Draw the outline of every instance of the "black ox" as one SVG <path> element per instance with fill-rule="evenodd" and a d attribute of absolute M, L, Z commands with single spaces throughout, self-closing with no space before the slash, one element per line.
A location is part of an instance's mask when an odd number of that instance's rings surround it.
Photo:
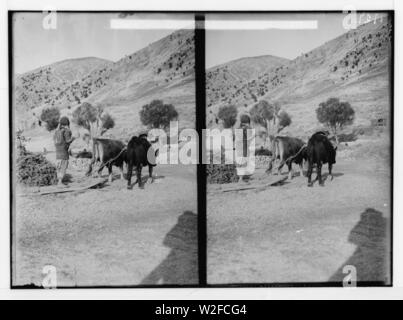
<path fill-rule="evenodd" d="M 310 137 L 306 150 L 308 161 L 308 186 L 311 187 L 313 183 L 311 178 L 314 164 L 317 166 L 317 178 L 319 181 L 319 185 L 323 186 L 324 184 L 321 173 L 322 165 L 328 163 L 329 176 L 333 179 L 332 171 L 332 167 L 336 162 L 336 153 L 337 147 L 334 147 L 328 138 L 326 132 L 317 132 Z"/>
<path fill-rule="evenodd" d="M 156 166 L 155 159 L 157 155 L 158 151 L 156 153 L 147 139 L 147 135 L 141 135 L 132 137 L 128 144 L 127 149 L 127 161 L 128 167 L 127 180 L 127 188 L 132 189 L 131 179 L 132 177 L 133 168 L 137 169 L 136 170 L 137 176 L 137 181 L 139 185 L 139 188 L 143 189 L 144 185 L 142 181 L 141 173 L 144 166 L 148 166 L 149 170 L 149 177 L 151 184 L 154 180 L 153 175 L 153 167 Z"/>

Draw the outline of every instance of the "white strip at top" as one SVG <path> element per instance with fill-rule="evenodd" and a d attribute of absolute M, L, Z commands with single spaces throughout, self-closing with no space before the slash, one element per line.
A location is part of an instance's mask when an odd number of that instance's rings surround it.
<path fill-rule="evenodd" d="M 272 29 L 295 30 L 311 30 L 318 29 L 318 20 L 205 20 L 205 30 L 263 30 Z M 110 29 L 129 29 L 144 30 L 167 29 L 195 29 L 195 20 L 175 19 L 110 19 Z"/>
<path fill-rule="evenodd" d="M 310 29 L 318 29 L 318 20 L 206 20 L 205 25 L 206 30 L 256 30 L 279 29 L 291 30 Z"/>
<path fill-rule="evenodd" d="M 110 19 L 110 28 L 113 29 L 129 30 L 130 29 L 142 30 L 171 29 L 195 29 L 195 21 L 192 19 L 134 19 L 127 18 L 123 19 Z"/>

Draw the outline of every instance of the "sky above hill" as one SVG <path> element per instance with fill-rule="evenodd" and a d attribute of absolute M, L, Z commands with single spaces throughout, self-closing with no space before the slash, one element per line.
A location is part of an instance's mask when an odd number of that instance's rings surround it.
<path fill-rule="evenodd" d="M 135 15 L 125 16 L 124 20 L 143 20 L 147 17 L 149 23 L 153 24 L 152 29 L 147 30 L 133 29 L 129 26 L 123 26 L 123 29 L 111 28 L 111 20 L 122 18 L 118 13 L 57 13 L 56 20 L 56 29 L 47 29 L 43 27 L 43 21 L 48 15 L 41 12 L 37 13 L 17 13 L 13 15 L 13 31 L 14 69 L 16 73 L 23 73 L 45 65 L 66 59 L 88 57 L 97 57 L 114 61 L 118 60 L 126 55 L 131 54 L 164 37 L 175 31 L 175 29 L 169 29 L 169 25 L 174 25 L 168 22 L 168 28 L 159 28 L 157 19 L 193 20 L 193 15 Z"/>
<path fill-rule="evenodd" d="M 16 73 L 23 73 L 48 64 L 67 59 L 87 57 L 98 57 L 113 61 L 117 61 L 124 56 L 135 52 L 181 28 L 181 26 L 175 26 L 175 21 L 183 21 L 186 26 L 189 21 L 193 21 L 193 14 L 180 15 L 144 14 L 130 15 L 123 17 L 116 13 L 57 13 L 56 29 L 47 29 L 43 27 L 43 22 L 48 15 L 39 11 L 38 13 L 17 13 L 13 15 L 13 57 L 14 69 Z M 206 26 L 212 21 L 224 22 L 221 27 L 232 20 L 238 29 L 206 30 L 206 68 L 240 58 L 265 55 L 272 55 L 290 59 L 294 59 L 301 54 L 307 52 L 348 31 L 343 28 L 342 22 L 346 15 L 342 13 L 276 13 L 271 14 L 212 14 L 206 15 Z M 261 21 L 267 22 L 290 21 L 314 21 L 318 26 L 314 29 L 285 29 L 277 28 L 261 29 Z M 111 26 L 111 20 L 123 19 L 127 22 L 141 22 L 148 21 L 149 30 L 142 25 L 128 26 L 118 29 Z M 241 23 L 235 21 L 254 22 L 258 29 L 240 30 Z"/>
<path fill-rule="evenodd" d="M 206 31 L 206 67 L 208 68 L 233 60 L 243 57 L 248 57 L 264 55 L 272 55 L 292 59 L 319 46 L 332 39 L 348 31 L 343 26 L 342 22 L 346 15 L 342 13 L 299 13 L 295 14 L 283 13 L 275 14 L 247 15 L 220 14 L 211 14 L 206 17 L 206 21 L 215 21 L 224 19 L 231 20 L 240 20 L 239 24 L 234 24 L 235 28 L 242 27 L 242 21 L 254 22 L 256 26 L 259 30 L 241 30 L 237 29 L 231 30 L 219 30 L 215 29 Z M 266 21 L 317 21 L 317 29 L 285 29 L 270 27 L 270 29 L 261 29 L 263 24 L 256 20 Z M 364 16 L 362 22 L 366 19 L 371 17 Z"/>

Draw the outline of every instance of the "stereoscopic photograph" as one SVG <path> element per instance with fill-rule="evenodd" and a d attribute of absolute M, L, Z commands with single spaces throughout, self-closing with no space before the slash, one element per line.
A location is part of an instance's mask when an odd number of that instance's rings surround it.
<path fill-rule="evenodd" d="M 12 210 L 12 287 L 117 287 L 175 285 L 198 285 L 197 236 L 197 186 L 196 165 L 175 160 L 175 153 L 186 140 L 178 131 L 196 127 L 195 90 L 195 38 L 193 14 L 167 14 L 43 12 L 13 12 L 11 16 L 11 53 L 12 59 L 10 81 L 12 88 L 11 111 L 13 203 Z"/>
<path fill-rule="evenodd" d="M 394 16 L 392 11 L 346 12 L 198 13 L 198 25 L 193 13 L 77 12 L 19 12 L 10 12 L 10 132 L 12 141 L 11 284 L 13 288 L 101 288 L 180 286 L 310 286 L 392 286 L 392 190 L 393 76 Z"/>
<path fill-rule="evenodd" d="M 212 285 L 260 285 L 386 286 L 391 285 L 391 218 L 393 94 L 393 12 L 320 12 L 316 13 L 206 14 L 206 122 L 212 137 L 228 141 L 225 146 L 208 142 L 206 149 L 213 155 L 221 156 L 221 163 L 207 163 L 207 282 Z"/>

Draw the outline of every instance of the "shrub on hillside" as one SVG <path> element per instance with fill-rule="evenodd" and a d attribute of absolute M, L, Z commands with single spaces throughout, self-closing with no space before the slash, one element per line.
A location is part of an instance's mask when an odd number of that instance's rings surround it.
<path fill-rule="evenodd" d="M 99 105 L 95 107 L 89 103 L 85 102 L 73 111 L 73 122 L 77 125 L 87 130 L 91 137 L 96 137 L 103 136 L 107 131 L 115 126 L 115 122 L 113 118 L 109 113 L 105 112 L 103 107 Z"/>
<path fill-rule="evenodd" d="M 150 128 L 158 128 L 165 129 L 169 128 L 170 122 L 171 121 L 178 119 L 179 114 L 175 108 L 172 104 L 164 104 L 162 100 L 152 100 L 151 103 L 144 105 L 140 111 L 140 119 L 142 123 Z"/>
<path fill-rule="evenodd" d="M 40 120 L 41 122 L 45 122 L 46 125 L 46 129 L 49 131 L 55 130 L 58 126 L 60 117 L 60 113 L 59 109 L 55 107 L 50 107 L 52 108 L 47 108 L 43 109 L 40 116 Z"/>
<path fill-rule="evenodd" d="M 345 127 L 352 124 L 354 120 L 355 115 L 355 111 L 348 102 L 343 102 L 336 98 L 329 98 L 327 101 L 320 103 L 316 111 L 317 118 L 319 122 L 326 125 L 332 132 L 336 138 L 338 144 L 338 133 Z"/>
<path fill-rule="evenodd" d="M 45 186 L 52 185 L 57 183 L 57 171 L 55 166 L 50 162 L 41 154 L 27 152 L 24 148 L 20 153 L 17 159 L 17 182 L 22 184 L 26 186 Z"/>
<path fill-rule="evenodd" d="M 232 128 L 235 124 L 237 120 L 238 111 L 236 107 L 237 106 L 231 105 L 220 106 L 217 116 L 221 121 L 222 119 L 225 128 Z"/>
<path fill-rule="evenodd" d="M 278 113 L 278 122 L 279 120 L 278 126 L 279 126 L 277 130 L 279 132 L 284 128 L 290 125 L 292 121 L 290 116 L 286 111 L 282 111 Z"/>

